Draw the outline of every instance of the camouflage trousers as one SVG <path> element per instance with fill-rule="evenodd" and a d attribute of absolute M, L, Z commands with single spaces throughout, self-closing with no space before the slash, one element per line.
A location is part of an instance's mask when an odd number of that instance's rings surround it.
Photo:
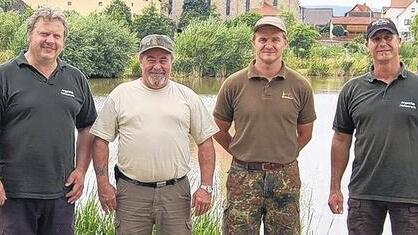
<path fill-rule="evenodd" d="M 298 162 L 295 161 L 279 169 L 275 170 L 248 170 L 233 161 L 228 176 L 226 185 L 227 189 L 227 202 L 224 209 L 222 230 L 224 235 L 258 235 L 262 219 L 264 226 L 264 234 L 271 234 L 290 235 L 300 234 L 299 198 L 301 185 L 299 173 Z"/>

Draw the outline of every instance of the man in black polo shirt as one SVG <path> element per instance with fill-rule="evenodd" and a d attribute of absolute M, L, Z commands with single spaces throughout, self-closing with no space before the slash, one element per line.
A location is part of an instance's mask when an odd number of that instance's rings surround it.
<path fill-rule="evenodd" d="M 90 162 L 90 151 L 93 138 L 89 130 L 96 117 L 94 103 L 85 77 L 79 70 L 63 62 L 58 57 L 64 47 L 64 41 L 69 32 L 63 12 L 49 8 L 39 8 L 29 20 L 27 29 L 28 49 L 13 60 L 0 66 L 0 234 L 74 234 L 74 203 L 82 194 L 85 173 Z M 77 145 L 75 143 L 75 127 L 78 131 Z"/>
<path fill-rule="evenodd" d="M 355 130 L 355 155 L 349 187 L 348 212 L 348 226 L 349 234 L 381 234 L 387 211 L 390 216 L 393 234 L 418 234 L 418 114 L 417 110 L 418 94 L 418 76 L 407 70 L 405 65 L 400 62 L 399 53 L 401 39 L 393 22 L 388 19 L 377 19 L 369 24 L 367 30 L 367 45 L 373 60 L 371 71 L 364 75 L 347 82 L 340 94 L 333 126 L 335 132 L 332 143 L 331 156 L 331 180 L 329 202 L 329 207 L 334 214 L 341 214 L 343 210 L 343 197 L 341 191 L 341 180 L 349 159 L 349 151 L 352 140 L 352 136 Z"/>

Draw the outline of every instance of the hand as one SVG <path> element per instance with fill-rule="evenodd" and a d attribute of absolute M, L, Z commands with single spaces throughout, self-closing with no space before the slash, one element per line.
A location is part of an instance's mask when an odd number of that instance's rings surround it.
<path fill-rule="evenodd" d="M 211 207 L 211 203 L 212 195 L 203 189 L 199 188 L 200 189 L 197 189 L 193 195 L 192 206 L 192 208 L 195 208 L 194 214 L 197 216 L 199 216 L 207 212 Z"/>
<path fill-rule="evenodd" d="M 80 198 L 82 194 L 84 186 L 84 174 L 82 170 L 76 168 L 70 175 L 67 180 L 65 184 L 66 188 L 72 185 L 71 191 L 69 192 L 65 195 L 68 199 L 68 203 L 74 204 L 76 200 Z"/>
<path fill-rule="evenodd" d="M 106 215 L 116 209 L 116 191 L 115 186 L 111 185 L 108 181 L 104 183 L 98 183 L 98 194 L 102 209 L 105 211 Z"/>
<path fill-rule="evenodd" d="M 0 206 L 3 206 L 6 200 L 7 200 L 4 188 L 2 183 L 0 180 Z"/>
<path fill-rule="evenodd" d="M 328 203 L 330 210 L 335 214 L 342 214 L 343 212 L 343 196 L 340 190 L 336 191 L 331 191 L 329 196 Z"/>

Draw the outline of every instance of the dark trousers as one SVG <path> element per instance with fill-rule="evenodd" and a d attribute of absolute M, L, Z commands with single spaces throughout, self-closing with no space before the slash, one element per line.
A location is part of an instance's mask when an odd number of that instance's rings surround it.
<path fill-rule="evenodd" d="M 0 234 L 9 235 L 74 235 L 74 205 L 67 203 L 66 197 L 55 199 L 30 199 L 8 198 L 5 203 L 0 209 Z"/>
<path fill-rule="evenodd" d="M 388 212 L 390 216 L 392 233 L 394 235 L 414 235 L 418 234 L 418 204 L 401 203 L 356 199 L 350 198 L 348 202 L 349 209 L 348 210 L 348 216 L 347 221 L 349 233 L 351 235 L 373 235 L 382 234 L 384 222 Z"/>

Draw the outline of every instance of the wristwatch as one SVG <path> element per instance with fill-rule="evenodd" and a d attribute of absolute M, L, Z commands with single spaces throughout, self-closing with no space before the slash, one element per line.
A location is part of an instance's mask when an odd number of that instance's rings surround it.
<path fill-rule="evenodd" d="M 212 193 L 213 191 L 213 187 L 210 185 L 202 185 L 204 184 L 200 185 L 200 188 L 204 190 L 209 193 Z"/>

